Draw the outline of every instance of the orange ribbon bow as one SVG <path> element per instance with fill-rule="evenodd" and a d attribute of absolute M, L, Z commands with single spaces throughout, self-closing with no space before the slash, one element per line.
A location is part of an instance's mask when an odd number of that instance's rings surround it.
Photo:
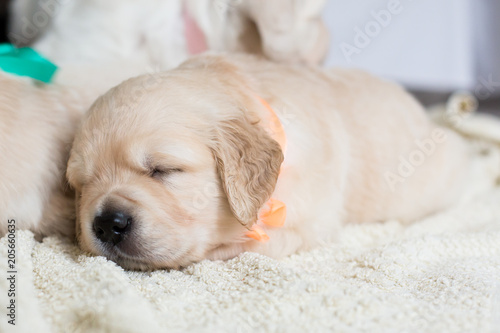
<path fill-rule="evenodd" d="M 270 198 L 260 212 L 258 220 L 246 234 L 246 236 L 253 239 L 261 242 L 265 242 L 269 240 L 269 237 L 265 231 L 264 226 L 276 228 L 281 227 L 284 225 L 286 218 L 286 206 L 283 202 L 273 198 Z M 258 97 L 263 106 L 270 112 L 270 122 L 269 129 L 273 138 L 279 143 L 284 153 L 286 149 L 286 138 L 284 129 L 276 114 L 269 104 L 264 100 L 262 98 Z"/>
<path fill-rule="evenodd" d="M 286 206 L 283 202 L 273 198 L 271 198 L 266 204 L 265 208 L 260 212 L 258 222 L 252 226 L 251 230 L 246 233 L 247 236 L 258 241 L 264 242 L 269 240 L 269 236 L 265 232 L 263 227 L 259 225 L 259 222 L 267 226 L 276 228 L 281 227 L 284 225 L 286 217 Z"/>

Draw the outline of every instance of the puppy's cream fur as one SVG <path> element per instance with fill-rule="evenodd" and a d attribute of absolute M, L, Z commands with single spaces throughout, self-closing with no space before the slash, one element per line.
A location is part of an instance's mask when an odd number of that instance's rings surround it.
<path fill-rule="evenodd" d="M 0 185 L 0 235 L 6 233 L 7 219 L 15 219 L 17 228 L 30 229 L 39 235 L 58 233 L 69 235 L 74 234 L 74 225 L 73 194 L 67 185 L 64 176 L 65 165 L 71 146 L 74 131 L 83 111 L 81 96 L 75 91 L 53 86 L 37 86 L 30 78 L 21 78 L 0 72 L 0 105 L 0 150 L 1 162 Z"/>
<path fill-rule="evenodd" d="M 410 221 L 445 208 L 461 199 L 467 193 L 467 183 L 473 169 L 470 148 L 455 132 L 438 128 L 429 120 L 421 106 L 399 86 L 378 79 L 359 71 L 315 69 L 274 64 L 248 56 L 226 56 L 206 55 L 189 60 L 175 70 L 156 75 L 147 93 L 138 95 L 133 92 L 152 77 L 146 76 L 131 79 L 114 88 L 95 102 L 76 137 L 68 165 L 67 176 L 77 195 L 77 225 L 79 242 L 84 249 L 110 258 L 129 268 L 176 267 L 206 258 L 226 259 L 248 250 L 279 257 L 335 239 L 342 223 L 383 221 L 390 219 Z M 130 212 L 134 219 L 132 229 L 124 240 L 115 246 L 101 243 L 91 230 L 94 217 L 111 205 Z M 267 229 L 271 241 L 261 243 L 245 237 L 245 232 L 256 220 L 259 209 L 271 196 L 287 203 L 287 218 L 284 228 Z M 395 183 L 388 181 L 388 174 L 397 175 L 403 159 L 408 159 L 421 143 L 436 137 L 435 149 L 410 173 Z M 267 132 L 269 112 L 259 101 L 259 96 L 267 101 L 282 120 L 288 140 L 287 152 L 280 173 L 283 151 Z"/>

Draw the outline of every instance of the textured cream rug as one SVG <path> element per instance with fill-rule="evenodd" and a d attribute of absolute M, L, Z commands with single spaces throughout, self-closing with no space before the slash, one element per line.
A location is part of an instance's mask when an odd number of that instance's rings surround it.
<path fill-rule="evenodd" d="M 338 243 L 295 255 L 280 261 L 248 252 L 228 262 L 204 261 L 179 271 L 129 272 L 102 257 L 89 256 L 68 240 L 51 236 L 38 243 L 28 231 L 17 231 L 17 316 L 15 329 L 7 323 L 7 238 L 0 239 L 0 304 L 0 332 L 242 332 L 259 331 L 282 332 L 322 332 L 327 331 L 350 332 L 500 332 L 500 187 L 469 202 L 405 227 L 397 221 L 368 225 L 352 225 L 345 227 Z"/>
<path fill-rule="evenodd" d="M 19 232 L 18 316 L 17 320 L 19 332 L 219 332 L 273 331 L 280 332 L 348 331 L 423 332 L 490 332 L 500 328 L 500 188 L 469 204 L 461 206 L 406 227 L 394 221 L 375 225 L 358 225 L 346 227 L 341 243 L 298 254 L 281 261 L 250 253 L 226 262 L 204 262 L 190 266 L 182 271 L 128 272 L 102 257 L 89 257 L 67 240 L 51 237 L 38 244 L 29 232 Z M 6 272 L 6 237 L 0 241 L 0 271 Z M 2 276 L 0 301 L 4 310 L 6 302 L 6 279 Z M 12 331 L 3 314 L 0 323 L 0 332 Z"/>

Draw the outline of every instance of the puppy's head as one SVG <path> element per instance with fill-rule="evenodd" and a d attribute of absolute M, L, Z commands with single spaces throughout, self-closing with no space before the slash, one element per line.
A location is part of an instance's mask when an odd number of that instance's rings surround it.
<path fill-rule="evenodd" d="M 126 81 L 97 100 L 84 120 L 75 140 L 68 165 L 67 176 L 77 195 L 77 233 L 80 245 L 86 250 L 109 258 L 128 268 L 137 269 L 179 267 L 204 258 L 208 252 L 224 244 L 243 241 L 245 232 L 257 219 L 258 211 L 269 198 L 274 189 L 283 157 L 280 147 L 266 132 L 260 120 L 266 111 L 251 92 L 233 67 L 215 58 L 200 67 L 188 63 L 176 70 L 161 74 L 143 76 Z"/>

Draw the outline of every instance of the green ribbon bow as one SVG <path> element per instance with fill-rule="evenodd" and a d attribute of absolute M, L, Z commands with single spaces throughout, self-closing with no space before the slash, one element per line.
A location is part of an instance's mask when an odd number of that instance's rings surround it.
<path fill-rule="evenodd" d="M 58 67 L 43 57 L 30 47 L 17 48 L 11 44 L 0 44 L 0 67 L 3 71 L 21 76 L 27 76 L 49 84 L 57 68 Z"/>

